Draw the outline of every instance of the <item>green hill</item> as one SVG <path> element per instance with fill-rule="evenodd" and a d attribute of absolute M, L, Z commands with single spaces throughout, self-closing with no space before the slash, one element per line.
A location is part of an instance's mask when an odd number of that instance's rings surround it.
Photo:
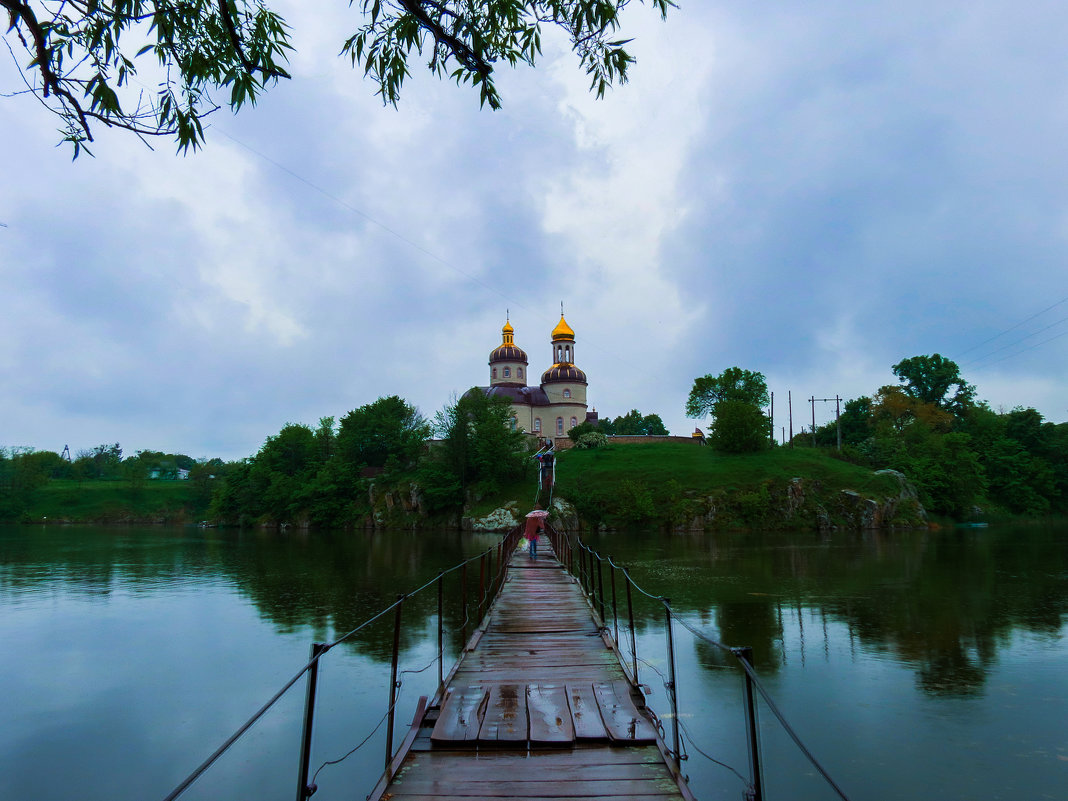
<path fill-rule="evenodd" d="M 776 448 L 756 454 L 725 456 L 691 443 L 621 444 L 602 449 L 565 451 L 558 458 L 556 496 L 572 504 L 579 525 L 615 528 L 638 524 L 653 524 L 668 528 L 688 530 L 740 527 L 802 528 L 859 528 L 924 525 L 926 519 L 913 490 L 897 473 L 870 471 L 812 449 Z"/>

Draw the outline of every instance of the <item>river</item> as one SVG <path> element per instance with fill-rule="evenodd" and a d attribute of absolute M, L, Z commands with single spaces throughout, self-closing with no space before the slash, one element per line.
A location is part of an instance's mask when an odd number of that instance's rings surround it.
<path fill-rule="evenodd" d="M 591 544 L 630 568 L 633 578 L 653 595 L 667 596 L 684 622 L 721 643 L 753 646 L 755 667 L 776 703 L 810 750 L 853 801 L 933 797 L 976 800 L 1065 798 L 1068 780 L 1068 526 L 1033 526 L 893 533 L 660 535 L 649 532 L 600 534 Z M 108 801 L 163 798 L 306 663 L 311 642 L 332 640 L 464 558 L 497 542 L 493 536 L 450 533 L 279 533 L 167 528 L 0 526 L 0 799 Z M 320 801 L 359 798 L 369 793 L 384 763 L 384 726 L 393 632 L 391 615 L 332 650 L 323 660 L 312 757 Z M 675 625 L 679 699 L 692 788 L 699 799 L 740 799 L 748 772 L 741 675 L 729 657 Z M 304 686 L 301 681 L 182 797 L 190 799 L 291 799 L 295 793 Z M 397 732 L 402 734 L 418 698 L 436 686 L 436 596 L 431 588 L 405 603 Z M 758 714 L 767 799 L 835 799 L 764 705 Z M 664 683 L 668 659 L 662 607 L 640 595 L 635 601 L 640 677 L 671 735 Z M 445 621 L 448 641 L 459 644 L 461 617 L 449 575 Z M 367 743 L 335 766 L 322 763 L 340 758 L 367 738 Z"/>

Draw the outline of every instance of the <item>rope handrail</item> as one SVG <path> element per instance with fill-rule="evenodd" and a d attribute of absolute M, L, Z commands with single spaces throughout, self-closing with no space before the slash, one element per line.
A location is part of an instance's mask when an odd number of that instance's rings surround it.
<path fill-rule="evenodd" d="M 663 605 L 670 619 L 676 621 L 693 636 L 735 657 L 758 691 L 768 707 L 801 752 L 843 801 L 851 801 L 848 797 L 805 745 L 773 700 L 750 662 L 740 653 L 743 649 L 729 647 L 698 630 L 674 612 L 667 597 L 652 594 L 639 585 L 631 576 L 627 568 L 618 564 L 609 556 L 605 556 L 586 544 L 576 535 L 569 533 L 564 538 L 600 561 L 606 562 L 613 568 L 620 571 L 631 587 L 642 595 Z M 639 658 L 641 662 L 651 667 L 647 661 Z M 661 672 L 653 668 L 656 673 Z"/>
<path fill-rule="evenodd" d="M 227 751 L 292 688 L 294 684 L 318 663 L 321 658 L 332 649 L 395 609 L 406 600 L 416 596 L 448 575 L 473 562 L 483 559 L 495 551 L 496 546 L 492 546 L 466 559 L 439 573 L 432 579 L 411 592 L 399 595 L 395 601 L 340 637 L 322 647 L 317 653 L 256 712 L 243 724 L 215 751 L 165 797 L 162 801 L 173 801 L 183 793 Z M 511 535 L 511 531 L 505 538 Z"/>

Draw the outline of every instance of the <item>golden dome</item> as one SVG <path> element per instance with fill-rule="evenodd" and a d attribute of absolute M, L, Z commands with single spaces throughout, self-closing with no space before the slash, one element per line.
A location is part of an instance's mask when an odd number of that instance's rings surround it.
<path fill-rule="evenodd" d="M 502 344 L 500 345 L 491 352 L 489 359 L 490 364 L 495 362 L 506 361 L 521 362 L 524 364 L 528 364 L 527 354 L 514 343 L 514 329 L 507 320 L 505 325 L 502 329 Z"/>
<path fill-rule="evenodd" d="M 567 340 L 574 341 L 575 337 L 574 332 L 567 323 L 563 315 L 561 315 L 561 319 L 557 326 L 553 330 L 551 335 L 553 341 L 562 340 Z"/>

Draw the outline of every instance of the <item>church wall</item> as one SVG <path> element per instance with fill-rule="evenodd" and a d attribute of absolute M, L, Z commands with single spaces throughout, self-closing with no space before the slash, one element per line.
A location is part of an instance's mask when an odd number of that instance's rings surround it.
<path fill-rule="evenodd" d="M 503 383 L 526 385 L 528 372 L 527 366 L 520 362 L 494 362 L 490 367 L 490 384 L 491 386 Z M 508 375 L 505 375 L 505 370 L 508 370 Z"/>

